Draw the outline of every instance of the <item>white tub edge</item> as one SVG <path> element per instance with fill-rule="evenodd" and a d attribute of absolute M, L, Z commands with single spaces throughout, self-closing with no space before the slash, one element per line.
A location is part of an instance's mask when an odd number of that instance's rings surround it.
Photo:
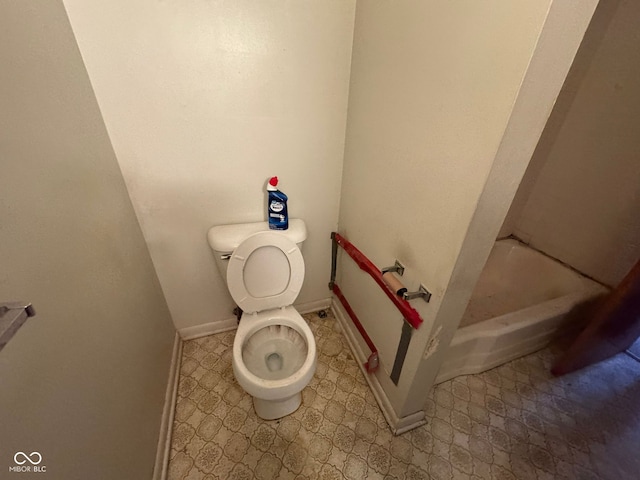
<path fill-rule="evenodd" d="M 459 329 L 454 336 L 435 382 L 440 383 L 460 375 L 480 373 L 540 349 L 547 345 L 554 337 L 569 327 L 580 327 L 576 323 L 567 326 L 564 321 L 566 314 L 575 306 L 606 291 L 603 286 L 593 286 L 593 287 L 517 311 Z"/>

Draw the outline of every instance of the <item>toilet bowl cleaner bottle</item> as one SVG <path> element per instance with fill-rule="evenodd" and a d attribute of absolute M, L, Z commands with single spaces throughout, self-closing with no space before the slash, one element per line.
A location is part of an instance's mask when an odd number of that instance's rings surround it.
<path fill-rule="evenodd" d="M 269 228 L 275 230 L 284 230 L 288 229 L 288 218 L 287 203 L 288 197 L 284 193 L 277 189 L 278 179 L 277 177 L 272 177 L 269 181 L 267 186 L 268 196 L 268 218 Z"/>

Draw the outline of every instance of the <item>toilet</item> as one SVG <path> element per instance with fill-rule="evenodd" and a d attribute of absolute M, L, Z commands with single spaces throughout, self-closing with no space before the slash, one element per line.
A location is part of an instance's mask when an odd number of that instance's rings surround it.
<path fill-rule="evenodd" d="M 288 230 L 270 230 L 267 222 L 226 225 L 212 227 L 208 233 L 208 242 L 214 253 L 217 266 L 234 300 L 243 313 L 234 339 L 232 363 L 235 376 L 241 387 L 252 396 L 256 414 L 263 419 L 271 420 L 283 417 L 297 410 L 302 400 L 301 392 L 314 375 L 317 363 L 315 339 L 307 323 L 292 305 L 302 287 L 305 271 L 301 247 L 307 236 L 305 223 L 299 219 L 290 219 Z"/>

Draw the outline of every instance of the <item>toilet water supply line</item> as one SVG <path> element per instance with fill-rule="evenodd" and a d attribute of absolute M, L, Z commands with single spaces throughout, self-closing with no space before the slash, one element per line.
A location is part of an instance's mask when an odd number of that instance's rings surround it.
<path fill-rule="evenodd" d="M 380 364 L 377 349 L 339 287 L 335 282 L 337 266 L 337 250 L 338 244 L 353 259 L 360 268 L 371 276 L 402 314 L 408 327 L 417 329 L 423 321 L 418 312 L 412 308 L 405 298 L 415 298 L 416 295 L 407 297 L 406 289 L 402 292 L 392 290 L 383 279 L 383 272 L 374 265 L 368 258 L 346 239 L 337 232 L 331 232 L 332 244 L 332 254 L 331 279 L 329 287 L 340 301 L 367 345 L 372 352 L 364 366 L 369 373 L 376 372 Z M 408 343 L 407 338 L 404 347 L 404 353 L 400 362 L 396 359 L 396 364 L 400 363 L 398 368 L 394 365 L 393 379 L 396 384 L 399 377 L 400 371 Z M 425 289 L 425 293 L 420 292 L 417 296 L 423 296 L 428 301 L 429 294 Z"/>

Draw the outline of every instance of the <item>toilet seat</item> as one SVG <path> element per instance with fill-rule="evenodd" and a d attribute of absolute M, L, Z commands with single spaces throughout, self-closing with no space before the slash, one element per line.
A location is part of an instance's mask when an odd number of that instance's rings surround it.
<path fill-rule="evenodd" d="M 234 251 L 229 260 L 227 272 L 227 281 L 230 293 L 237 305 L 245 312 L 252 313 L 292 305 L 298 295 L 303 283 L 305 270 L 304 263 L 301 251 L 295 243 L 281 234 L 270 231 L 264 231 L 253 234 L 243 241 Z"/>

